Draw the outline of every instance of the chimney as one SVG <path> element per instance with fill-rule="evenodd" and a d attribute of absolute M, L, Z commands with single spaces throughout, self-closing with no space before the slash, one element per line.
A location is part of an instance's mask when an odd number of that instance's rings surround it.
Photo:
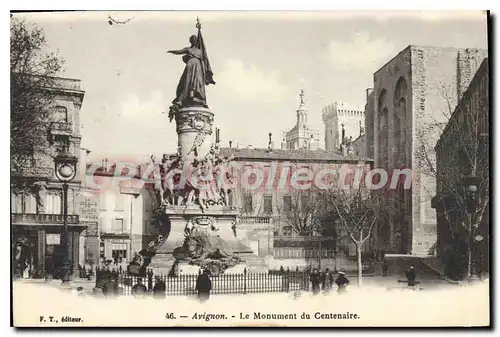
<path fill-rule="evenodd" d="M 229 148 L 232 148 L 232 142 L 230 139 L 229 144 Z"/>
<path fill-rule="evenodd" d="M 341 150 L 342 156 L 347 156 L 347 147 L 344 143 L 342 144 L 341 145 Z"/>

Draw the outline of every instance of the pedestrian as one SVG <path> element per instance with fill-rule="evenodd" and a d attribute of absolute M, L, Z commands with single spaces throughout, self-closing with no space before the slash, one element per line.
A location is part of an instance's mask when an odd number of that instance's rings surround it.
<path fill-rule="evenodd" d="M 388 270 L 389 266 L 388 265 L 388 261 L 385 259 L 384 258 L 382 265 L 381 264 L 382 274 L 384 277 L 388 275 Z"/>
<path fill-rule="evenodd" d="M 329 291 L 331 290 L 333 282 L 333 276 L 329 268 L 326 268 L 325 273 L 325 278 L 324 283 L 323 290 L 328 292 Z"/>
<path fill-rule="evenodd" d="M 137 283 L 133 286 L 131 291 L 132 295 L 136 296 L 137 297 L 142 297 L 146 295 L 147 294 L 147 290 L 146 286 L 142 283 L 142 278 L 138 277 L 140 278 L 137 278 Z"/>
<path fill-rule="evenodd" d="M 196 281 L 196 289 L 198 292 L 198 299 L 202 302 L 203 302 L 209 299 L 211 288 L 212 290 L 212 284 L 207 269 L 204 269 L 203 271 L 198 277 Z"/>
<path fill-rule="evenodd" d="M 155 284 L 153 288 L 153 297 L 159 299 L 164 299 L 166 296 L 165 292 L 166 290 L 166 285 L 164 281 L 162 280 L 160 276 L 156 276 L 155 280 Z"/>
<path fill-rule="evenodd" d="M 415 283 L 416 277 L 416 273 L 413 265 L 412 265 L 407 269 L 406 274 L 407 279 L 408 283 L 408 286 L 415 286 L 416 282 Z"/>
<path fill-rule="evenodd" d="M 326 287 L 326 270 L 322 272 L 321 271 L 320 277 L 321 289 L 324 291 Z"/>
<path fill-rule="evenodd" d="M 102 290 L 104 295 L 107 297 L 117 296 L 119 291 L 118 282 L 117 277 L 113 274 L 108 274 L 106 275 L 107 279 L 104 283 L 103 288 Z"/>
<path fill-rule="evenodd" d="M 335 282 L 337 285 L 338 294 L 339 293 L 344 293 L 346 290 L 347 286 L 349 283 L 349 281 L 345 275 L 345 272 L 341 271 L 339 271 L 338 274 L 339 274 Z"/>
<path fill-rule="evenodd" d="M 319 293 L 320 289 L 320 282 L 321 276 L 317 268 L 314 268 L 310 276 L 310 280 L 312 287 L 312 291 L 315 295 Z"/>

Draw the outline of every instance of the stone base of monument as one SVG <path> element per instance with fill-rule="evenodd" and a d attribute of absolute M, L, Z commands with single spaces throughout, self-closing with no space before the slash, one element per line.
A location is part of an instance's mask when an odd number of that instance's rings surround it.
<path fill-rule="evenodd" d="M 248 271 L 246 264 L 244 262 L 228 268 L 224 271 L 224 275 L 237 274 L 241 274 L 245 273 L 245 269 L 247 269 L 247 273 Z"/>
<path fill-rule="evenodd" d="M 213 236 L 218 236 L 223 239 L 232 251 L 244 261 L 247 256 L 253 256 L 252 249 L 243 244 L 236 236 L 233 226 L 235 222 L 238 211 L 225 206 L 213 206 L 203 212 L 196 204 L 191 206 L 168 206 L 165 211 L 165 215 L 168 219 L 164 225 L 168 229 L 167 237 L 165 241 L 157 248 L 155 256 L 152 257 L 148 268 L 152 268 L 155 273 L 167 275 L 172 275 L 175 273 L 172 269 L 176 260 L 173 253 L 176 248 L 182 247 L 185 239 L 186 227 L 189 224 L 194 224 L 198 230 L 203 230 Z"/>
<path fill-rule="evenodd" d="M 177 275 L 197 275 L 200 273 L 201 269 L 199 266 L 190 264 L 187 262 L 179 262 L 177 266 Z"/>

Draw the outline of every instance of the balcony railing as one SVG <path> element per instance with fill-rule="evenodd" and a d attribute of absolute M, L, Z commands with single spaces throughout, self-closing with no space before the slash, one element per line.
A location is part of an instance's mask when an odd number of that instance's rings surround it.
<path fill-rule="evenodd" d="M 274 222 L 273 221 L 272 217 L 264 216 L 244 216 L 239 218 L 241 223 L 250 224 L 271 224 Z"/>

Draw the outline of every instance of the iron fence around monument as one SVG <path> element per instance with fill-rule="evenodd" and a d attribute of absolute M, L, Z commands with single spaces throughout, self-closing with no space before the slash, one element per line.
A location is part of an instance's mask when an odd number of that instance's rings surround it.
<path fill-rule="evenodd" d="M 211 277 L 212 287 L 211 294 L 237 294 L 298 291 L 308 291 L 310 287 L 309 274 L 304 271 L 291 271 L 280 273 L 257 273 L 247 272 L 245 268 L 244 273 L 232 274 L 222 274 L 215 277 Z M 96 270 L 96 288 L 102 289 L 105 295 L 110 292 L 108 284 L 113 280 L 116 287 L 113 294 L 128 296 L 132 294 L 132 288 L 140 279 L 147 289 L 149 293 L 153 293 L 156 284 L 159 280 L 165 284 L 165 292 L 166 296 L 193 295 L 197 294 L 196 287 L 197 274 L 181 275 L 174 277 L 163 275 L 154 274 L 151 270 L 147 270 L 142 276 L 138 275 L 132 275 L 123 271 L 101 269 Z"/>

